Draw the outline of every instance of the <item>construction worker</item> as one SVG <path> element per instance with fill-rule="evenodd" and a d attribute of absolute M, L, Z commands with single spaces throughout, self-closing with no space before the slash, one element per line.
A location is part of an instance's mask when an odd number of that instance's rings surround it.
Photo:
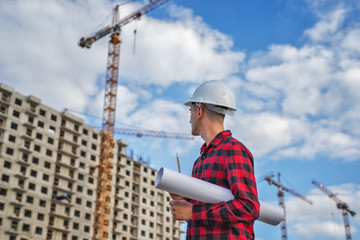
<path fill-rule="evenodd" d="M 195 91 L 189 101 L 184 104 L 190 107 L 191 114 L 190 119 L 193 136 L 200 136 L 205 142 L 201 148 L 201 154 L 194 163 L 192 172 L 192 176 L 223 187 L 230 189 L 234 196 L 233 200 L 216 204 L 205 203 L 190 199 L 170 193 L 173 200 L 170 201 L 171 211 L 173 219 L 187 221 L 187 230 L 186 239 L 202 240 L 249 239 L 254 239 L 254 233 L 253 224 L 259 213 L 259 206 L 258 197 L 254 173 L 254 163 L 252 155 L 248 149 L 240 142 L 234 138 L 229 130 L 224 130 L 224 119 L 225 115 L 232 115 L 236 111 L 235 102 L 235 98 L 232 90 L 221 81 L 213 80 L 201 84 Z"/>

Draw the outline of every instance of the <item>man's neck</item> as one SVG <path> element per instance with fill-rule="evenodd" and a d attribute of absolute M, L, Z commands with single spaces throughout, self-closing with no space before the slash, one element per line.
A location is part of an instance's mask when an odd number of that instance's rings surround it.
<path fill-rule="evenodd" d="M 224 129 L 223 125 L 212 125 L 204 129 L 203 133 L 201 135 L 202 138 L 205 142 L 207 147 L 213 139 L 221 132 L 225 130 Z"/>

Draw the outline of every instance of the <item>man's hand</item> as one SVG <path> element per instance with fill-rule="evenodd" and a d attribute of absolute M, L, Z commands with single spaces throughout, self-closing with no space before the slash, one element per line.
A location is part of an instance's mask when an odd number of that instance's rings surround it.
<path fill-rule="evenodd" d="M 185 221 L 193 219 L 192 218 L 192 204 L 189 202 L 185 200 L 172 200 L 171 202 L 170 200 L 171 211 L 172 215 L 175 220 L 181 220 Z"/>

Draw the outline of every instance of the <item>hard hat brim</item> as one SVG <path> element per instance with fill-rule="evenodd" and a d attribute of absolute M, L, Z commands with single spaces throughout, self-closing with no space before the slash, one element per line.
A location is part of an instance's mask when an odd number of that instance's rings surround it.
<path fill-rule="evenodd" d="M 191 107 L 191 106 L 193 102 L 189 101 L 187 102 L 185 102 L 184 105 Z"/>

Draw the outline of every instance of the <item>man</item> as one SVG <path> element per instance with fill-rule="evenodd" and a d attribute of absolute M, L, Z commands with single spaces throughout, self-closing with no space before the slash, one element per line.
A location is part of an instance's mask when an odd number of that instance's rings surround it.
<path fill-rule="evenodd" d="M 171 211 L 174 219 L 188 221 L 186 239 L 203 240 L 254 239 L 254 233 L 253 224 L 259 213 L 259 206 L 253 164 L 253 158 L 249 150 L 241 143 L 232 136 L 230 131 L 224 131 L 224 120 L 225 114 L 232 115 L 236 111 L 235 104 L 235 98 L 233 92 L 222 81 L 212 80 L 204 83 L 197 88 L 190 100 L 184 104 L 189 106 L 191 114 L 190 119 L 193 136 L 201 136 L 205 142 L 201 149 L 201 154 L 195 162 L 192 171 L 192 176 L 226 188 L 230 189 L 234 196 L 233 200 L 216 204 L 203 203 L 177 195 L 171 194 L 172 199 L 174 200 L 170 201 Z"/>

